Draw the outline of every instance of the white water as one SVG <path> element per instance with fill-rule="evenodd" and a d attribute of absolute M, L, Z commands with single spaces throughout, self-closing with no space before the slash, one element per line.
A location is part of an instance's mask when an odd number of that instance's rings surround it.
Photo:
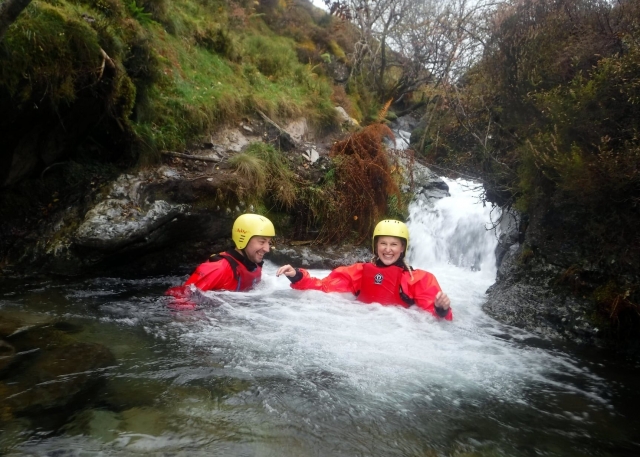
<path fill-rule="evenodd" d="M 38 432 L 11 455 L 141 455 L 317 456 L 544 455 L 634 455 L 637 420 L 630 421 L 612 405 L 613 392 L 636 385 L 620 386 L 593 373 L 597 367 L 521 330 L 499 324 L 481 311 L 486 290 L 495 280 L 495 234 L 485 229 L 491 225 L 490 209 L 482 207 L 468 183 L 448 181 L 452 195 L 429 208 L 417 202 L 411 205 L 409 263 L 434 273 L 451 300 L 455 320 L 445 323 L 420 310 L 362 304 L 347 295 L 291 290 L 288 279 L 274 277 L 277 266 L 267 261 L 259 289 L 246 293 L 204 292 L 198 311 L 169 313 L 161 289 L 181 283 L 185 278 L 151 278 L 140 280 L 101 278 L 70 286 L 35 288 L 15 303 L 20 309 L 41 305 L 46 313 L 87 324 L 83 337 L 110 347 L 119 362 L 108 374 L 108 400 L 71 418 L 63 433 L 39 439 Z M 11 439 L 20 444 L 23 431 L 17 426 Z M 329 271 L 311 271 L 318 277 Z M 12 298 L 0 306 L 13 306 Z"/>
<path fill-rule="evenodd" d="M 409 408 L 413 399 L 432 404 L 494 401 L 527 404 L 532 387 L 576 394 L 605 406 L 604 384 L 599 378 L 575 363 L 569 355 L 519 343 L 532 337 L 524 331 L 502 326 L 484 314 L 481 307 L 485 291 L 495 279 L 495 232 L 485 229 L 491 225 L 490 209 L 479 204 L 477 192 L 468 190 L 469 183 L 448 181 L 453 196 L 440 200 L 433 209 L 416 202 L 411 205 L 409 264 L 435 273 L 444 291 L 451 297 L 454 322 L 439 321 L 420 310 L 361 304 L 349 296 L 311 291 L 292 291 L 287 278 L 275 278 L 276 266 L 267 261 L 260 289 L 247 293 L 207 293 L 202 312 L 207 319 L 191 322 L 180 330 L 180 339 L 187 346 L 205 349 L 216 362 L 222 364 L 226 375 L 254 380 L 264 378 L 285 379 L 293 393 L 322 401 L 313 406 L 314 412 L 346 409 L 345 404 L 355 404 L 368 408 L 373 415 L 391 409 Z M 264 406 L 275 414 L 291 414 L 291 406 L 278 395 L 277 400 L 267 398 Z M 581 378 L 580 383 L 562 381 L 567 376 Z M 323 278 L 329 271 L 311 271 L 313 275 Z M 330 389 L 322 384 L 329 378 Z"/>

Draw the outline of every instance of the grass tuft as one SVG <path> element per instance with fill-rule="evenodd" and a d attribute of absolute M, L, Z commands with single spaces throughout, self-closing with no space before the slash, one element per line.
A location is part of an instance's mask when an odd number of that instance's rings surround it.
<path fill-rule="evenodd" d="M 240 178 L 246 182 L 247 193 L 254 201 L 262 197 L 266 191 L 268 179 L 267 173 L 264 161 L 255 155 L 246 153 L 240 153 L 232 157 L 228 160 L 229 164 L 233 167 Z"/>

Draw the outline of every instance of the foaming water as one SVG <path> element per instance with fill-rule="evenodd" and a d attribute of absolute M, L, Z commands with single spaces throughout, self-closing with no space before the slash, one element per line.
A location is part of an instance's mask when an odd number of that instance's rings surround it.
<path fill-rule="evenodd" d="M 85 323 L 84 339 L 109 346 L 119 362 L 109 373 L 107 395 L 100 404 L 76 414 L 60 433 L 45 439 L 35 437 L 15 448 L 14 454 L 59 455 L 177 455 L 327 456 L 522 455 L 630 455 L 640 447 L 633 438 L 639 422 L 619 413 L 614 397 L 620 386 L 603 376 L 603 369 L 526 332 L 498 323 L 481 311 L 486 289 L 494 282 L 496 234 L 491 229 L 491 210 L 480 205 L 472 183 L 448 181 L 452 195 L 429 206 L 417 201 L 410 206 L 410 265 L 433 272 L 452 301 L 454 321 L 445 323 L 420 310 L 359 304 L 351 295 L 291 290 L 288 279 L 274 276 L 278 266 L 266 261 L 261 284 L 247 293 L 207 292 L 198 296 L 198 310 L 170 312 L 162 292 L 185 278 L 153 278 L 129 281 L 111 277 L 62 286 L 31 287 L 29 294 L 6 295 L 0 309 L 44 306 L 46 313 Z M 323 278 L 330 271 L 314 270 L 312 275 Z"/>
<path fill-rule="evenodd" d="M 491 417 L 506 405 L 533 409 L 543 416 L 564 417 L 561 405 L 569 396 L 582 406 L 569 415 L 579 422 L 594 408 L 606 411 L 610 408 L 606 382 L 566 353 L 546 348 L 526 332 L 501 325 L 483 313 L 481 307 L 486 289 L 494 280 L 496 233 L 487 229 L 491 223 L 490 210 L 479 205 L 477 193 L 469 190 L 470 183 L 449 181 L 452 197 L 440 201 L 432 209 L 419 202 L 412 204 L 409 224 L 411 235 L 410 264 L 434 273 L 452 300 L 454 322 L 445 322 L 419 310 L 361 304 L 347 294 L 326 294 L 316 291 L 292 291 L 286 278 L 275 278 L 276 265 L 266 262 L 264 279 L 258 289 L 247 293 L 205 293 L 199 320 L 183 325 L 176 337 L 186 346 L 205 351 L 210 362 L 219 365 L 225 375 L 260 383 L 263 405 L 268 413 L 294 423 L 308 421 L 315 423 L 346 415 L 383 419 L 384 424 L 372 419 L 381 429 L 409 426 L 406 421 L 425 411 L 440 412 L 441 416 L 434 426 L 438 429 L 456 426 L 460 418 L 495 425 Z M 313 276 L 324 277 L 329 271 L 315 270 Z"/>

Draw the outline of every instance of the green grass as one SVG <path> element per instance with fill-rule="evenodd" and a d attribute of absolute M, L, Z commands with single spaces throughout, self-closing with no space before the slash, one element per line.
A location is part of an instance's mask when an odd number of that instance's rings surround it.
<path fill-rule="evenodd" d="M 264 161 L 255 155 L 248 153 L 244 153 L 235 155 L 229 159 L 229 163 L 235 170 L 237 174 L 245 183 L 245 194 L 251 202 L 258 202 L 266 192 L 269 179 Z"/>
<path fill-rule="evenodd" d="M 229 7 L 225 2 L 146 0 L 83 0 L 79 3 L 63 0 L 50 1 L 34 0 L 10 29 L 0 48 L 0 95 L 4 92 L 10 98 L 0 99 L 0 109 L 8 102 L 16 112 L 9 115 L 18 118 L 26 106 L 49 104 L 54 112 L 74 104 L 80 91 L 95 90 L 96 103 L 106 102 L 104 116 L 115 119 L 132 151 L 137 154 L 139 163 L 149 163 L 157 159 L 159 150 L 180 150 L 222 124 L 235 122 L 243 117 L 256 115 L 258 110 L 279 121 L 304 115 L 313 126 L 322 127 L 335 123 L 330 83 L 309 65 L 298 62 L 295 40 L 274 34 L 250 8 Z M 99 75 L 104 51 L 117 68 L 117 76 L 109 80 Z M 103 88 L 106 82 L 112 83 L 111 91 L 106 94 Z"/>
<path fill-rule="evenodd" d="M 330 101 L 331 89 L 328 83 L 312 72 L 310 67 L 297 62 L 293 49 L 294 43 L 289 40 L 273 37 L 274 41 L 264 45 L 264 37 L 249 35 L 240 40 L 243 56 L 240 62 L 234 62 L 201 46 L 183 46 L 183 37 L 178 37 L 159 31 L 154 43 L 159 58 L 162 78 L 151 94 L 151 128 L 154 144 L 161 149 L 183 149 L 190 139 L 221 124 L 237 121 L 243 116 L 254 115 L 258 109 L 274 119 L 283 119 L 306 116 L 312 124 L 321 127 L 334 122 L 333 106 Z"/>

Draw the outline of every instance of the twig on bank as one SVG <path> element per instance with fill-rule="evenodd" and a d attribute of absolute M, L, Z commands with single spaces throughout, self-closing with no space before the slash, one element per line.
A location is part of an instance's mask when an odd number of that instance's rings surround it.
<path fill-rule="evenodd" d="M 116 67 L 114 62 L 113 61 L 106 53 L 102 48 L 100 48 L 100 52 L 103 59 L 100 67 L 98 73 L 98 81 L 101 80 L 104 73 L 105 66 L 108 65 L 111 69 L 116 70 Z"/>
<path fill-rule="evenodd" d="M 175 157 L 192 160 L 197 160 L 207 162 L 220 163 L 223 159 L 200 156 L 196 156 L 172 151 L 161 151 L 161 154 L 169 156 Z"/>
<path fill-rule="evenodd" d="M 281 136 L 285 138 L 285 140 L 291 143 L 295 147 L 301 147 L 300 143 L 293 138 L 287 131 L 272 120 L 261 111 L 260 110 L 256 110 L 260 116 L 264 119 L 264 121 L 276 128 L 279 132 Z"/>

